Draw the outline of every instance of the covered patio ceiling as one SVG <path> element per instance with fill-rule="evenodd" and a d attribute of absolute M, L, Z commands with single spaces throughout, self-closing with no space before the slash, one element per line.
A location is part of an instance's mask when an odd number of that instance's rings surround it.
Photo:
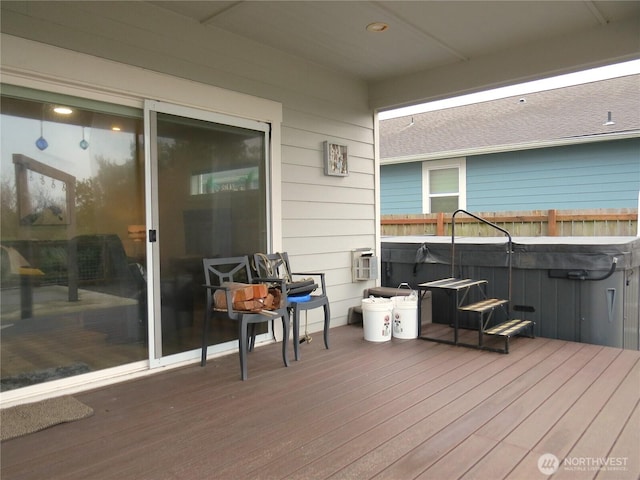
<path fill-rule="evenodd" d="M 385 108 L 565 73 L 640 57 L 640 2 L 623 1 L 352 1 L 150 1 L 150 6 L 168 10 L 185 17 L 208 29 L 221 29 L 341 72 L 360 78 L 369 84 L 371 105 L 376 108 Z"/>
<path fill-rule="evenodd" d="M 90 13 L 109 17 L 109 28 L 119 28 L 130 22 L 134 10 L 139 30 L 148 39 L 160 34 L 175 38 L 176 45 L 198 45 L 208 38 L 214 44 L 224 38 L 231 42 L 235 38 L 293 56 L 361 81 L 367 85 L 370 107 L 381 110 L 408 105 L 640 58 L 640 2 L 622 1 L 255 1 L 173 1 L 103 2 L 2 1 L 2 32 L 68 48 L 64 41 L 52 40 L 46 23 L 53 22 L 80 33 L 87 30 L 84 19 Z M 76 50 L 100 55 L 108 46 L 90 42 L 84 45 L 72 44 Z M 47 19 L 41 28 L 32 28 L 22 20 L 29 17 Z M 100 26 L 95 33 L 95 42 L 100 42 Z M 185 29 L 185 22 L 191 22 L 193 28 Z M 127 42 L 145 42 L 142 37 Z M 166 17 L 177 20 L 172 24 Z"/>

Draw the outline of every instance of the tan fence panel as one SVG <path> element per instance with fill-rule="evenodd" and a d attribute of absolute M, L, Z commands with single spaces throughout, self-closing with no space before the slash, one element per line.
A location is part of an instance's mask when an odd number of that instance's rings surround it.
<path fill-rule="evenodd" d="M 472 212 L 476 215 L 509 231 L 512 236 L 527 237 L 550 236 L 636 236 L 638 232 L 638 209 L 600 209 L 596 210 L 544 210 L 512 212 Z M 451 214 L 433 214 L 403 215 L 382 215 L 382 235 L 389 236 L 433 235 L 446 236 L 451 235 Z M 456 236 L 480 237 L 485 236 L 496 236 L 496 231 L 463 213 L 459 213 L 456 217 Z"/>

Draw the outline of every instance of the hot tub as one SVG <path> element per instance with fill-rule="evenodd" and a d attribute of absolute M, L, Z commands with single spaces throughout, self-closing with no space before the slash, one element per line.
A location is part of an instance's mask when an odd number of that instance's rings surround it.
<path fill-rule="evenodd" d="M 510 308 L 523 312 L 518 314 L 536 322 L 535 335 L 539 336 L 636 350 L 640 350 L 640 237 L 513 237 L 512 254 L 508 254 L 507 237 L 455 238 L 455 261 L 452 262 L 452 237 L 424 236 L 383 237 L 381 253 L 383 286 L 393 286 L 406 281 L 413 285 L 449 277 L 481 279 L 488 279 L 487 296 L 501 298 L 511 297 Z M 440 298 L 435 291 L 432 298 L 433 322 L 449 323 L 450 312 L 446 299 Z M 464 316 L 460 320 L 464 326 Z"/>

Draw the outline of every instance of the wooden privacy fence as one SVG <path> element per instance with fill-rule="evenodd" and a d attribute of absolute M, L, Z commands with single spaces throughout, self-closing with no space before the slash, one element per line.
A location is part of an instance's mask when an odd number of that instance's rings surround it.
<path fill-rule="evenodd" d="M 476 215 L 507 230 L 514 236 L 636 236 L 638 232 L 638 209 L 558 210 L 543 210 L 512 212 L 472 212 Z M 390 236 L 431 235 L 444 236 L 451 235 L 451 213 L 437 213 L 435 214 L 383 215 L 381 219 L 382 235 Z M 456 218 L 456 236 L 496 236 L 496 231 L 470 217 L 460 213 Z"/>

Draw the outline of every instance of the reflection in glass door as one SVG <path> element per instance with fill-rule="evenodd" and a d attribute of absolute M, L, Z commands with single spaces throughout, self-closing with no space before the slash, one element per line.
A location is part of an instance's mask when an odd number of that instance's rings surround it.
<path fill-rule="evenodd" d="M 147 316 L 144 238 L 145 224 L 143 157 L 142 152 L 143 126 L 141 109 L 2 84 L 0 119 L 0 391 L 5 392 L 125 365 L 138 366 L 148 359 Z"/>
<path fill-rule="evenodd" d="M 202 258 L 243 255 L 266 250 L 268 229 L 267 200 L 267 124 L 230 118 L 155 102 L 147 102 L 151 138 L 150 153 L 153 192 L 157 198 L 151 199 L 152 206 L 157 201 L 157 209 L 151 223 L 157 232 L 157 242 L 154 253 L 154 277 L 157 295 L 155 301 L 155 359 L 201 348 L 205 293 Z M 236 324 L 220 322 L 209 330 L 209 345 L 220 345 L 230 342 L 225 348 L 233 348 L 237 339 Z"/>

